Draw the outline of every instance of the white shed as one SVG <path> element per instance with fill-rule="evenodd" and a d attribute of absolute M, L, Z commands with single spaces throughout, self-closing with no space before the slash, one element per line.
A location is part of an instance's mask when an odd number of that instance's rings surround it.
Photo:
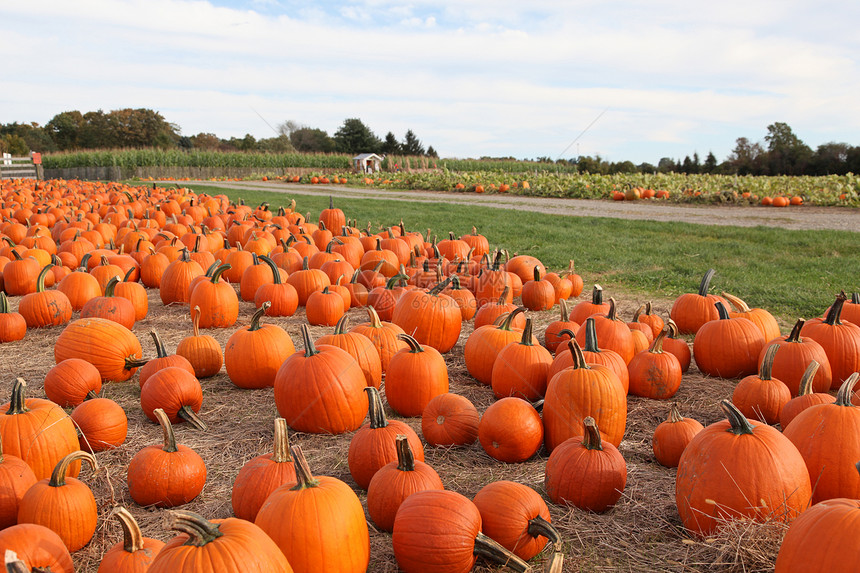
<path fill-rule="evenodd" d="M 381 164 L 384 158 L 374 153 L 365 153 L 357 155 L 353 159 L 353 168 L 355 172 L 366 173 L 379 172 L 381 169 Z"/>

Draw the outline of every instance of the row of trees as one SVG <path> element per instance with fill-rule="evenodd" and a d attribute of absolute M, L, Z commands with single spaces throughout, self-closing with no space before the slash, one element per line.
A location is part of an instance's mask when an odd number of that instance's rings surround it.
<path fill-rule="evenodd" d="M 322 129 L 310 127 L 291 120 L 278 124 L 275 137 L 258 139 L 249 134 L 242 138 L 221 139 L 211 132 L 182 137 L 179 126 L 169 122 L 158 112 L 147 109 L 122 109 L 106 113 L 101 111 L 83 113 L 74 111 L 57 114 L 44 127 L 37 124 L 0 124 L 0 151 L 24 156 L 31 151 L 46 152 L 87 149 L 155 147 L 231 151 L 356 153 L 369 152 L 384 154 L 439 157 L 432 146 L 425 147 L 410 128 L 401 141 L 391 132 L 380 138 L 358 118 L 346 119 L 332 136 Z M 541 162 L 562 163 L 576 167 L 577 171 L 593 173 L 652 172 L 707 173 L 753 175 L 816 175 L 860 173 L 860 146 L 832 142 L 821 145 L 814 151 L 799 138 L 787 124 L 778 122 L 769 125 L 763 142 L 752 142 L 746 137 L 737 138 L 734 150 L 721 164 L 710 151 L 702 162 L 697 152 L 683 159 L 661 158 L 657 165 L 642 163 L 637 165 L 630 161 L 609 162 L 599 157 L 584 156 L 568 159 L 537 158 Z"/>
<path fill-rule="evenodd" d="M 697 152 L 690 156 L 685 156 L 683 160 L 664 157 L 655 165 L 648 163 L 635 164 L 630 161 L 608 162 L 599 157 L 582 156 L 574 159 L 557 161 L 573 165 L 581 172 L 609 174 L 638 172 L 647 173 L 657 172 L 753 175 L 818 175 L 860 173 L 860 146 L 832 142 L 821 145 L 814 151 L 799 138 L 787 124 L 778 122 L 768 126 L 763 142 L 752 142 L 746 137 L 738 138 L 734 149 L 723 163 L 718 162 L 713 153 L 709 152 L 703 162 Z M 548 157 L 537 160 L 551 161 Z"/>
<path fill-rule="evenodd" d="M 280 124 L 274 137 L 258 139 L 249 134 L 241 138 L 222 139 L 211 133 L 201 133 L 191 136 L 182 136 L 179 126 L 169 122 L 158 112 L 148 109 L 122 109 L 106 113 L 101 111 L 82 113 L 78 110 L 56 114 L 44 127 L 37 123 L 0 125 L 0 151 L 23 155 L 33 151 L 42 152 L 67 151 L 84 149 L 138 148 L 149 147 L 235 151 L 357 153 L 368 152 L 437 157 L 432 146 L 426 148 L 411 129 L 407 131 L 403 140 L 399 141 L 391 131 L 382 140 L 358 118 L 347 119 L 333 136 L 318 128 L 312 128 L 291 120 Z"/>

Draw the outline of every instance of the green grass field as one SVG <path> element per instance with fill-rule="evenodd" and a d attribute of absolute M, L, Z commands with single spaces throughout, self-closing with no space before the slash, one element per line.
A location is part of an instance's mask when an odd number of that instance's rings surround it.
<path fill-rule="evenodd" d="M 364 227 L 369 220 L 373 229 L 398 223 L 402 218 L 407 229 L 425 232 L 428 228 L 442 239 L 452 230 L 458 236 L 470 231 L 473 225 L 488 238 L 491 246 L 536 256 L 552 270 L 565 268 L 572 258 L 588 289 L 592 283 L 600 283 L 611 297 L 613 287 L 642 294 L 643 300 L 650 296 L 671 298 L 697 289 L 702 275 L 710 268 L 717 269 L 711 292 L 724 290 L 744 299 L 751 307 L 764 307 L 788 323 L 799 317 L 808 318 L 822 314 L 839 290 L 860 291 L 860 253 L 857 234 L 843 231 L 799 231 L 760 227 L 734 227 L 577 217 L 459 205 L 454 208 L 444 204 L 343 198 L 335 198 L 335 204 Z M 215 194 L 223 193 L 235 200 L 241 196 L 248 204 L 270 203 L 273 207 L 290 204 L 291 195 L 258 191 L 238 191 L 214 186 L 189 184 L 194 191 Z M 298 211 L 315 215 L 328 206 L 328 197 L 295 196 Z"/>

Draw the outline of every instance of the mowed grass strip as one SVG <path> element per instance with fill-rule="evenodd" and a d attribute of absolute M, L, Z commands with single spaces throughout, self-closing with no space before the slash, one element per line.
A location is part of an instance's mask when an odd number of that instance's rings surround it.
<path fill-rule="evenodd" d="M 726 291 L 744 299 L 750 307 L 765 308 L 789 324 L 799 317 L 809 318 L 821 315 L 841 289 L 849 293 L 860 289 L 860 237 L 854 232 L 823 230 L 799 231 L 765 227 L 736 227 L 568 216 L 463 205 L 335 197 L 335 206 L 357 219 L 361 228 L 369 222 L 373 230 L 399 223 L 402 218 L 407 229 L 425 232 L 428 228 L 442 241 L 451 230 L 458 236 L 470 232 L 473 225 L 488 238 L 491 247 L 506 248 L 509 252 L 537 256 L 551 271 L 566 268 L 571 258 L 585 281 L 585 296 L 593 283 L 601 283 L 610 297 L 612 286 L 648 296 L 672 298 L 686 292 L 695 292 L 704 273 L 710 268 L 717 269 L 710 292 Z M 298 210 L 315 218 L 329 203 L 328 197 L 296 195 L 189 184 L 197 193 L 222 194 L 254 206 L 267 201 L 273 210 L 295 198 Z"/>

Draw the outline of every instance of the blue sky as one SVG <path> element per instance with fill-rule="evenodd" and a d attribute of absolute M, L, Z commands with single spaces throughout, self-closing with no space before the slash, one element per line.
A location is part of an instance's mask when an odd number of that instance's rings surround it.
<path fill-rule="evenodd" d="M 31 0 L 0 3 L 0 44 L 5 57 L 0 94 L 0 123 L 36 121 L 42 125 L 62 111 L 145 107 L 155 109 L 189 135 L 209 131 L 221 137 L 270 137 L 275 126 L 287 119 L 334 133 L 346 118 L 359 117 L 381 137 L 391 130 L 400 140 L 409 128 L 444 157 L 512 156 L 520 158 L 599 155 L 611 161 L 658 162 L 660 158 L 712 153 L 723 161 L 739 136 L 762 142 L 769 123 L 786 122 L 811 148 L 833 140 L 860 146 L 860 35 L 854 30 L 860 19 L 860 2 L 809 3 L 794 0 L 640 1 L 384 0 L 305 2 L 289 0 Z"/>

